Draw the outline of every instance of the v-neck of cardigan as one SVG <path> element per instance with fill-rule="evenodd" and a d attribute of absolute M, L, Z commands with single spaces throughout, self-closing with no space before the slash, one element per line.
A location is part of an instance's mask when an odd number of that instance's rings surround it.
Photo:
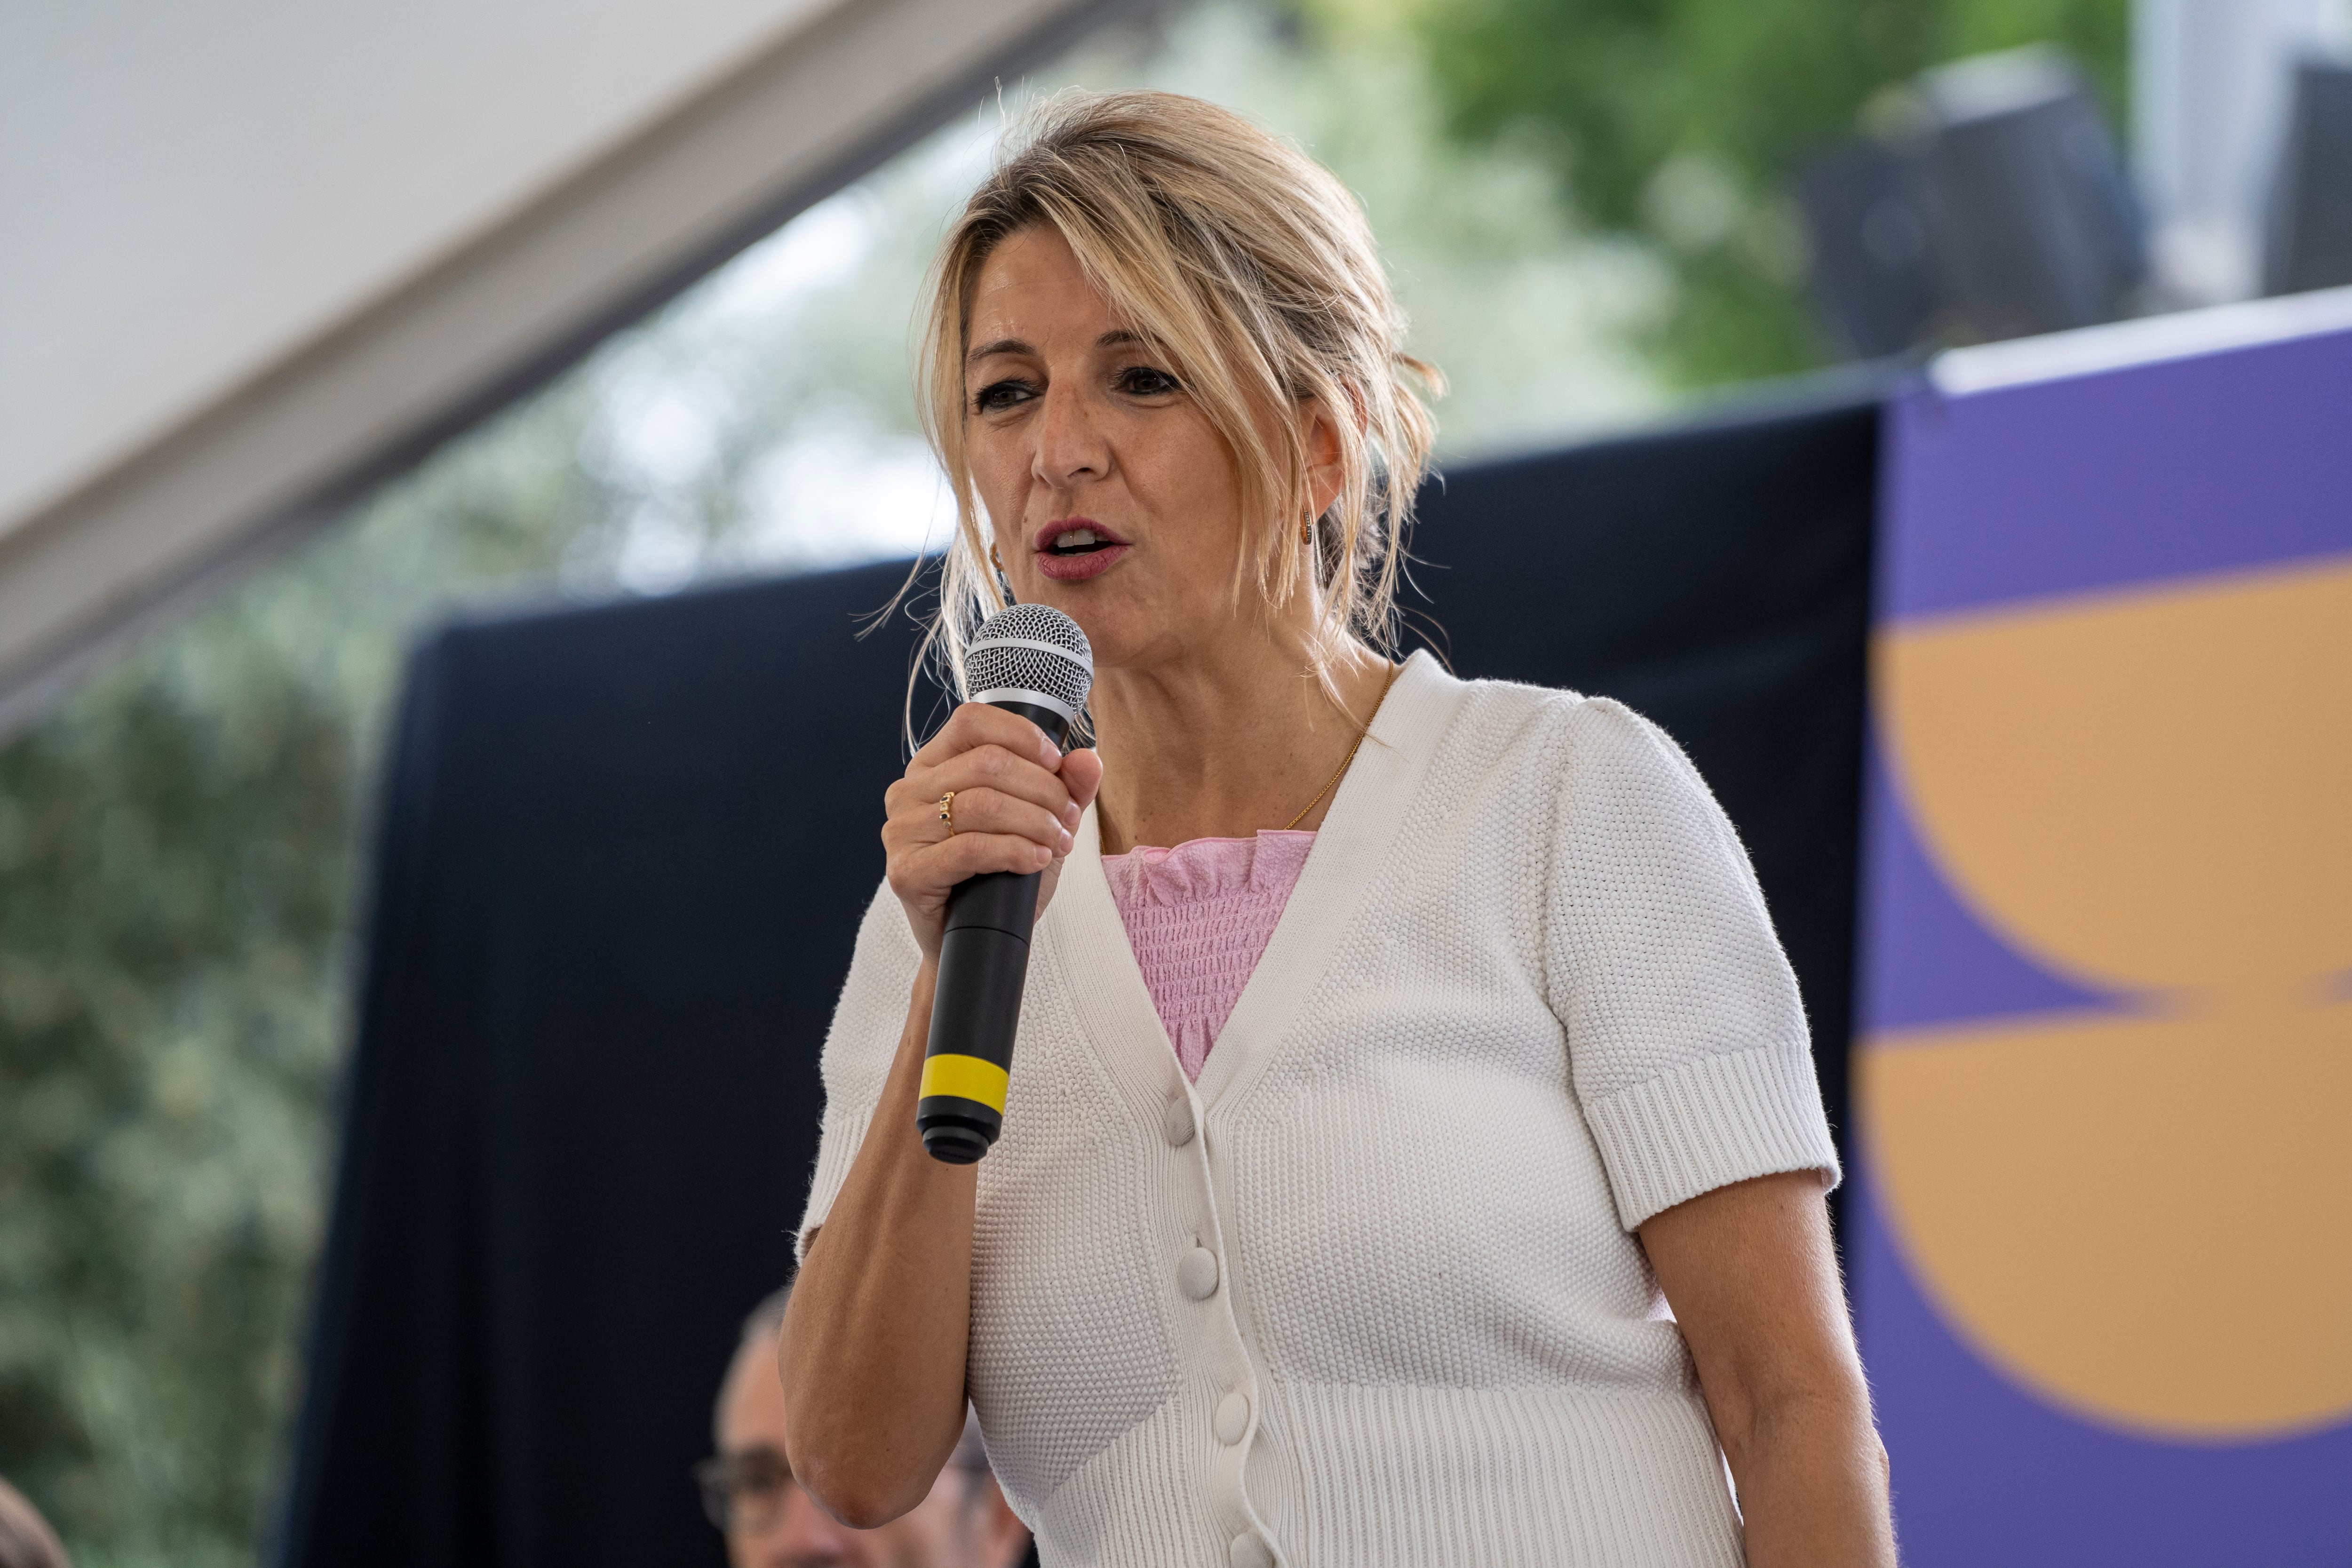
<path fill-rule="evenodd" d="M 1192 1089 L 1203 1110 L 1242 1097 L 1262 1074 L 1330 961 L 1412 802 L 1462 689 L 1424 652 L 1416 652 L 1396 677 L 1353 764 L 1342 778 L 1288 901 Z M 1067 964 L 1069 985 L 1087 1033 L 1112 1072 L 1155 1121 L 1168 1096 L 1188 1085 L 1142 976 L 1103 870 L 1097 812 L 1090 806 L 1076 834 L 1047 918 Z"/>

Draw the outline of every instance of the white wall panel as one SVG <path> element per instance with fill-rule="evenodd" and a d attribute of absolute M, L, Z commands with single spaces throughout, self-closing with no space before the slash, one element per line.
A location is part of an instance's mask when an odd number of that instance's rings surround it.
<path fill-rule="evenodd" d="M 257 0 L 16 0 L 0 6 L 0 732 L 22 719 L 116 641 L 192 601 L 471 418 L 498 405 L 769 229 L 977 100 L 993 78 L 1016 72 L 1136 0 L 426 0 L 365 7 Z"/>
<path fill-rule="evenodd" d="M 475 237 L 778 38 L 832 0 L 407 0 L 390 5 L 326 5 L 298 0 L 15 0 L 0 8 L 0 529 L 37 510 Z"/>

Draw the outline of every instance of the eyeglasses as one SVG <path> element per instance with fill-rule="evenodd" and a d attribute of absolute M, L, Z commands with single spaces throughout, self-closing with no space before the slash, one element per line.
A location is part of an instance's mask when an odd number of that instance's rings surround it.
<path fill-rule="evenodd" d="M 708 1458 L 694 1466 L 693 1476 L 700 1489 L 705 1514 L 720 1531 L 761 1535 L 773 1528 L 794 1481 L 786 1460 L 774 1448 L 762 1445 Z"/>

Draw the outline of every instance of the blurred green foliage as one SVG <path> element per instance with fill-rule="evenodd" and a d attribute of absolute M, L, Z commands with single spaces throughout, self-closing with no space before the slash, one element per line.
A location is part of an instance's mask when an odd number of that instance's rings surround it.
<path fill-rule="evenodd" d="M 1472 142 L 1518 141 L 1549 162 L 1570 206 L 1592 222 L 1648 241 L 1673 269 L 1677 293 L 1652 337 L 1662 370 L 1681 385 L 1703 385 L 1805 369 L 1822 356 L 1802 298 L 1803 245 L 1786 185 L 1807 154 L 1854 133 L 1856 116 L 1874 94 L 1937 62 L 2034 42 L 2058 42 L 2080 58 L 2113 114 L 2125 113 L 2130 0 L 1425 0 L 1416 17 L 1454 132 Z"/>
<path fill-rule="evenodd" d="M 344 526 L 111 668 L 0 752 L 0 1468 L 50 1513 L 82 1568 L 203 1568 L 253 1562 L 295 1382 L 301 1316 L 329 1181 L 324 1118 L 348 1010 L 364 783 L 410 628 L 467 593 L 550 575 L 613 511 L 575 456 L 589 402 L 574 385 L 493 424 L 383 494 Z"/>

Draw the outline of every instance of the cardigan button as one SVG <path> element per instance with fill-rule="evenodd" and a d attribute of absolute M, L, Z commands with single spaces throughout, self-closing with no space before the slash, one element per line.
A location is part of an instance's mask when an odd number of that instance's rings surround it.
<path fill-rule="evenodd" d="M 1232 1568 L 1274 1568 L 1274 1556 L 1262 1538 L 1253 1534 L 1246 1534 L 1234 1538 L 1229 1548 L 1229 1563 Z"/>
<path fill-rule="evenodd" d="M 1216 1293 L 1219 1279 L 1219 1266 L 1214 1253 L 1203 1247 L 1195 1247 L 1181 1258 L 1177 1269 L 1178 1282 L 1184 1294 L 1193 1300 L 1206 1300 Z"/>
<path fill-rule="evenodd" d="M 1221 1443 L 1229 1446 L 1239 1443 L 1246 1433 L 1250 1415 L 1250 1402 L 1244 1394 L 1237 1391 L 1229 1394 L 1220 1402 L 1214 1413 L 1213 1426 L 1214 1434 Z"/>
<path fill-rule="evenodd" d="M 1163 1120 L 1163 1133 L 1171 1146 L 1181 1147 L 1188 1143 L 1195 1135 L 1195 1124 L 1190 1101 L 1183 1099 L 1175 1099 L 1169 1102 Z"/>

